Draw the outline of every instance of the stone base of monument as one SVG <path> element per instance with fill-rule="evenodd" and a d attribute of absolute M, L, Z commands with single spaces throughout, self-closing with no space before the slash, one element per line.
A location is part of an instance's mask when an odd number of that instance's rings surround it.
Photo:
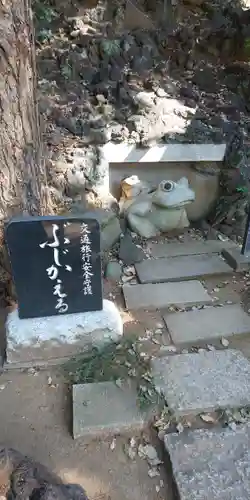
<path fill-rule="evenodd" d="M 7 345 L 6 352 L 7 366 L 16 365 L 22 366 L 43 365 L 56 363 L 60 360 L 66 359 L 81 353 L 90 346 L 101 346 L 108 342 L 119 340 L 123 333 L 123 325 L 120 313 L 114 304 L 107 300 L 103 300 L 103 309 L 100 311 L 80 313 L 29 319 L 19 319 L 17 310 L 12 311 L 7 317 L 6 326 Z"/>

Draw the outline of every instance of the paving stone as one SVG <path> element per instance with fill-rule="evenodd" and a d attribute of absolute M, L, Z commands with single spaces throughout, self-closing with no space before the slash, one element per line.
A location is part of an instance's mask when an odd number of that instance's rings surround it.
<path fill-rule="evenodd" d="M 228 265 L 219 255 L 195 255 L 193 256 L 185 256 L 166 258 L 145 260 L 135 265 L 136 271 L 139 279 L 141 283 L 157 283 L 183 280 L 188 279 L 193 279 L 206 276 L 228 274 L 232 273 L 232 269 Z"/>
<path fill-rule="evenodd" d="M 235 243 L 229 240 L 224 242 L 219 240 L 209 240 L 205 241 L 196 241 L 180 243 L 181 242 L 171 243 L 151 243 L 149 247 L 151 252 L 152 257 L 157 258 L 170 257 L 190 255 L 205 254 L 221 253 L 223 249 L 238 248 Z"/>
<path fill-rule="evenodd" d="M 93 436 L 93 437 L 124 432 L 135 429 L 142 429 L 147 421 L 147 417 L 146 413 L 141 413 L 137 405 L 137 392 L 125 381 L 122 387 L 118 387 L 112 382 L 102 382 L 98 383 L 73 385 L 73 438 Z"/>
<path fill-rule="evenodd" d="M 224 258 L 225 258 L 229 266 L 230 266 L 236 271 L 244 271 L 249 269 L 250 267 L 250 255 L 243 255 L 241 254 L 241 250 L 238 248 L 235 249 L 231 248 L 225 248 L 221 251 Z"/>
<path fill-rule="evenodd" d="M 164 395 L 170 408 L 176 415 L 193 414 L 231 407 L 242 407 L 250 404 L 250 363 L 241 353 L 235 350 L 228 349 L 228 350 L 215 351 L 176 355 L 172 357 L 167 357 L 156 359 L 152 361 L 152 366 L 154 382 Z"/>
<path fill-rule="evenodd" d="M 165 321 L 174 344 L 191 343 L 198 341 L 209 341 L 216 338 L 250 333 L 250 316 L 244 312 L 240 305 L 236 304 L 222 307 L 212 307 L 200 310 L 190 311 L 164 315 L 164 321 Z"/>
<path fill-rule="evenodd" d="M 237 426 L 235 432 L 228 428 L 224 429 L 218 428 L 211 430 L 202 429 L 186 432 L 179 434 L 174 433 L 166 435 L 164 439 L 165 448 L 169 455 L 171 461 L 173 473 L 178 491 L 180 500 L 249 500 L 250 496 L 250 424 L 248 423 L 243 425 Z"/>
<path fill-rule="evenodd" d="M 133 285 L 125 284 L 123 287 L 123 292 L 127 310 L 150 309 L 164 308 L 173 305 L 183 307 L 193 305 L 212 304 L 212 299 L 199 281 L 194 280 L 187 282 L 166 283 L 138 285 Z"/>

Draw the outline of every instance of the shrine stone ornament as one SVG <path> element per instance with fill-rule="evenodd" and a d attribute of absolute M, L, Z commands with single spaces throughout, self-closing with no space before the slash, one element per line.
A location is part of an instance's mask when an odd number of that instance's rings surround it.
<path fill-rule="evenodd" d="M 189 222 L 185 207 L 195 200 L 195 193 L 189 186 L 188 179 L 184 177 L 177 182 L 166 180 L 161 181 L 156 189 L 145 182 L 143 182 L 135 175 L 123 180 L 121 184 L 121 189 L 122 195 L 119 203 L 121 212 L 127 219 L 130 229 L 142 237 L 147 238 L 157 237 L 162 232 L 166 232 L 175 229 L 182 229 L 189 226 Z"/>
<path fill-rule="evenodd" d="M 51 216 L 49 217 L 26 217 L 11 219 L 6 228 L 6 239 L 18 301 L 18 313 L 20 319 L 52 316 L 92 311 L 99 311 L 103 309 L 100 246 L 100 231 L 98 222 L 94 219 L 86 219 L 72 216 L 68 217 Z"/>

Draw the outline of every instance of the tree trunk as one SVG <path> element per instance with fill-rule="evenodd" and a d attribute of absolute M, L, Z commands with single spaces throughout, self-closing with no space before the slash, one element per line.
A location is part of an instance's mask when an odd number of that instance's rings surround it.
<path fill-rule="evenodd" d="M 45 164 L 42 154 L 39 121 L 35 92 L 36 88 L 36 71 L 34 37 L 31 6 L 29 0 L 0 0 L 0 223 L 14 215 L 21 214 L 41 215 L 50 213 L 50 202 L 47 187 Z"/>
<path fill-rule="evenodd" d="M 31 5 L 29 0 L 0 0 L 0 267 L 0 288 L 5 284 L 7 296 L 15 298 L 8 256 L 4 242 L 4 222 L 14 215 L 28 214 L 33 215 L 43 215 L 51 213 L 51 206 L 47 186 L 45 164 L 42 152 L 38 111 L 35 94 L 36 88 L 36 70 L 34 36 Z"/>

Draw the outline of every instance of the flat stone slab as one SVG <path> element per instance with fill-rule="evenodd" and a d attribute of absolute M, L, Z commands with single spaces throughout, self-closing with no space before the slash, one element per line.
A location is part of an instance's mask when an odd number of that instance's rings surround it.
<path fill-rule="evenodd" d="M 116 434 L 116 433 L 125 432 L 135 429 L 142 429 L 145 425 L 147 420 L 146 414 L 141 413 L 137 405 L 137 391 L 125 382 L 121 388 L 117 386 L 112 382 L 102 382 L 98 383 L 73 385 L 73 438 L 84 437 L 97 437 L 101 435 Z"/>
<path fill-rule="evenodd" d="M 250 316 L 244 312 L 240 305 L 236 304 L 219 307 L 210 307 L 205 309 L 164 315 L 164 320 L 174 343 L 176 344 L 191 343 L 198 341 L 209 341 L 216 338 L 250 333 Z"/>
<path fill-rule="evenodd" d="M 249 500 L 250 496 L 250 423 L 236 427 L 235 432 L 228 428 L 224 429 L 216 429 L 210 430 L 202 429 L 185 432 L 181 434 L 167 434 L 164 439 L 165 448 L 169 455 L 172 465 L 172 469 L 179 495 L 180 500 Z"/>
<path fill-rule="evenodd" d="M 136 271 L 140 282 L 144 284 L 147 283 L 158 283 L 193 279 L 207 276 L 228 274 L 232 273 L 231 267 L 218 255 L 193 255 L 185 256 L 145 260 L 139 263 L 135 264 Z"/>
<path fill-rule="evenodd" d="M 143 162 L 141 163 L 154 162 L 214 162 L 222 162 L 224 159 L 226 148 L 226 143 L 218 144 L 159 144 L 146 148 L 139 148 L 133 144 L 122 143 L 118 144 L 109 142 L 100 148 L 101 155 L 103 159 L 110 163 L 124 162 L 128 163 Z"/>
<path fill-rule="evenodd" d="M 235 350 L 227 349 L 229 350 L 214 351 L 198 353 L 184 354 L 156 359 L 152 361 L 152 368 L 155 385 L 163 394 L 171 410 L 177 415 L 193 414 L 231 407 L 242 407 L 250 404 L 250 363 L 241 353 Z"/>
<path fill-rule="evenodd" d="M 193 305 L 212 304 L 212 299 L 200 282 L 195 280 L 193 281 L 185 282 L 167 283 L 136 285 L 131 285 L 127 284 L 123 285 L 123 292 L 127 310 L 150 309 L 164 308 L 173 305 L 183 307 Z"/>
<path fill-rule="evenodd" d="M 149 246 L 150 251 L 153 258 L 157 258 L 172 257 L 192 255 L 205 254 L 214 254 L 221 253 L 223 249 L 227 249 L 238 248 L 235 243 L 229 240 L 224 242 L 219 240 L 209 240 L 205 241 L 200 241 L 168 243 L 163 242 L 155 243 L 151 243 Z"/>
<path fill-rule="evenodd" d="M 66 357 L 70 357 L 82 351 L 90 345 L 101 345 L 106 342 L 118 340 L 123 332 L 123 325 L 120 313 L 113 302 L 104 299 L 103 304 L 103 310 L 99 311 L 38 318 L 24 319 L 19 319 L 17 310 L 12 311 L 7 318 L 6 324 L 7 346 L 7 362 L 11 363 L 46 360 Z"/>
<path fill-rule="evenodd" d="M 250 255 L 245 255 L 241 254 L 241 250 L 238 248 L 226 248 L 224 247 L 223 251 L 222 249 L 222 254 L 225 259 L 230 266 L 236 271 L 244 271 L 249 269 L 250 267 Z"/>

